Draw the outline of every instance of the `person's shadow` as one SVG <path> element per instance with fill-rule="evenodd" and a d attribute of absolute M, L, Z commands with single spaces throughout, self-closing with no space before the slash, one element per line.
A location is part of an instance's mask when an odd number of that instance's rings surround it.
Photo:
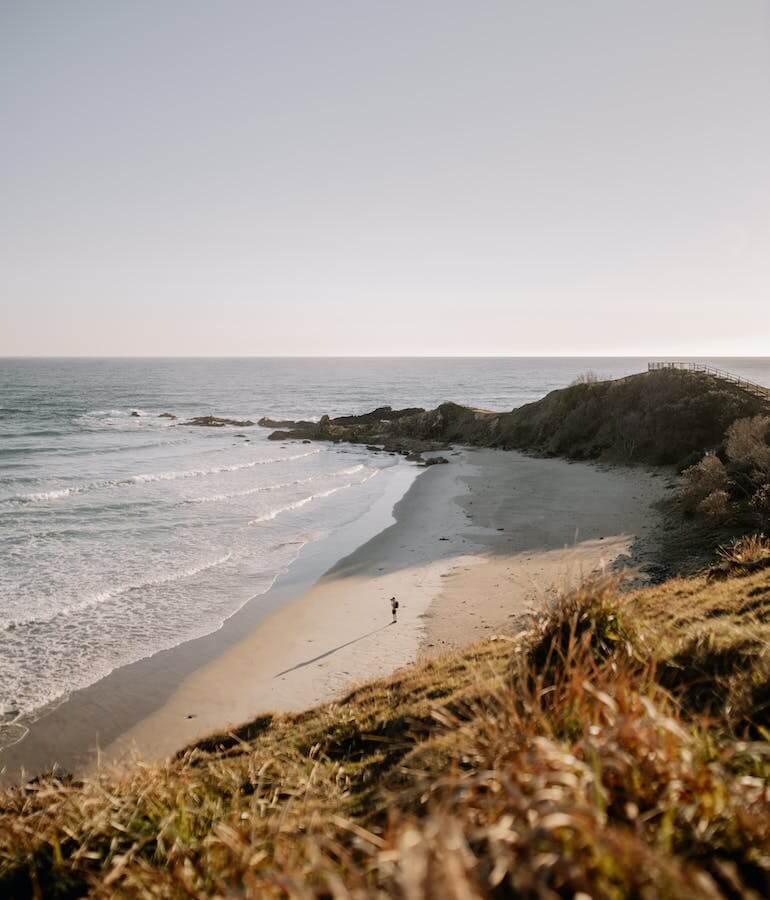
<path fill-rule="evenodd" d="M 387 624 L 329 650 L 313 658 L 297 664 L 278 673 L 272 677 L 277 678 L 312 664 L 333 654 L 347 647 L 373 635 L 387 627 L 396 623 L 392 621 Z"/>

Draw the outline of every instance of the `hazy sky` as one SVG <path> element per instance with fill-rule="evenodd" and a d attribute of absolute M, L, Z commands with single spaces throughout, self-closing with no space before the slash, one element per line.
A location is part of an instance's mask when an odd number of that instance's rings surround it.
<path fill-rule="evenodd" d="M 190 0 L 0 0 L 0 355 L 77 355 L 770 354 L 770 3 L 757 0 L 513 0 L 466 2 Z"/>

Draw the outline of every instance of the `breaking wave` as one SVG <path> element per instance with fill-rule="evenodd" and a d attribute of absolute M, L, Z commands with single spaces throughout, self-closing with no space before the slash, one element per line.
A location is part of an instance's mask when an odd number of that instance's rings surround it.
<path fill-rule="evenodd" d="M 363 484 L 376 475 L 379 470 L 374 470 L 372 473 L 360 482 L 350 482 L 330 489 L 325 491 L 310 495 L 288 504 L 276 508 L 248 522 L 251 527 L 274 519 L 284 513 L 298 509 L 316 500 L 330 496 L 340 491 L 354 486 Z"/>
<path fill-rule="evenodd" d="M 319 448 L 294 455 L 254 460 L 248 462 L 215 467 L 205 469 L 183 470 L 138 474 L 124 479 L 95 481 L 67 488 L 60 488 L 47 491 L 28 493 L 5 499 L 2 503 L 30 503 L 51 501 L 71 495 L 109 487 L 141 484 L 181 479 L 197 478 L 252 468 L 258 466 L 296 460 L 320 453 Z"/>
<path fill-rule="evenodd" d="M 185 502 L 192 503 L 205 503 L 220 502 L 245 497 L 264 492 L 273 491 L 292 486 L 307 484 L 317 480 L 355 474 L 366 468 L 362 463 L 355 466 L 333 472 L 317 474 L 306 478 L 259 486 L 228 493 L 222 493 L 213 495 L 190 498 Z"/>
<path fill-rule="evenodd" d="M 60 607 L 53 614 L 23 619 L 12 619 L 0 625 L 0 632 L 12 631 L 18 628 L 39 626 L 49 624 L 60 619 L 98 606 L 106 601 L 130 592 L 180 581 L 227 562 L 232 558 L 232 551 L 218 557 L 185 569 L 123 584 L 91 595 L 78 602 Z"/>

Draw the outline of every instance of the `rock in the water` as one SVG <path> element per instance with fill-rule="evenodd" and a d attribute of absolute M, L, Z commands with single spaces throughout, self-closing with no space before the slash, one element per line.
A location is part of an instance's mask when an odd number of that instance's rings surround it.
<path fill-rule="evenodd" d="M 255 423 L 249 420 L 238 420 L 218 417 L 211 415 L 206 416 L 199 416 L 181 424 L 188 426 L 215 427 L 233 426 L 238 427 L 249 427 L 254 425 Z"/>
<path fill-rule="evenodd" d="M 176 415 L 166 412 L 159 414 L 158 418 L 165 418 L 174 420 L 178 417 Z"/>
<path fill-rule="evenodd" d="M 274 420 L 267 417 L 263 417 L 258 420 L 257 424 L 262 427 L 269 428 L 273 428 L 277 429 L 290 427 L 295 428 L 308 428 L 313 427 L 316 423 L 306 421 L 282 420 Z"/>
<path fill-rule="evenodd" d="M 138 411 L 134 410 L 132 410 L 130 414 L 133 417 L 140 417 L 140 413 Z"/>
<path fill-rule="evenodd" d="M 421 460 L 421 465 L 425 466 L 429 466 L 441 464 L 448 464 L 449 460 L 442 456 L 439 456 Z"/>

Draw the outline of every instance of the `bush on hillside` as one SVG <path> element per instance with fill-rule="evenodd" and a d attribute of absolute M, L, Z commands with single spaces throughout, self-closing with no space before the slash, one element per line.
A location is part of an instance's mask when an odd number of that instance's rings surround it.
<path fill-rule="evenodd" d="M 730 503 L 730 495 L 724 490 L 716 490 L 711 493 L 701 500 L 696 509 L 697 513 L 704 518 L 717 523 L 726 521 L 730 516 L 731 512 Z"/>
<path fill-rule="evenodd" d="M 766 474 L 770 473 L 770 416 L 758 415 L 753 417 L 740 419 L 731 424 L 727 429 L 725 447 L 727 456 L 731 461 Z"/>
<path fill-rule="evenodd" d="M 570 386 L 585 384 L 589 385 L 598 383 L 600 379 L 598 375 L 594 370 L 589 369 L 577 375 L 570 384 Z"/>
<path fill-rule="evenodd" d="M 682 492 L 682 499 L 685 510 L 689 512 L 696 511 L 707 498 L 716 493 L 725 493 L 728 486 L 728 477 L 727 470 L 721 460 L 714 453 L 708 453 L 696 464 L 685 470 L 682 474 L 684 485 Z"/>
<path fill-rule="evenodd" d="M 684 485 L 681 494 L 683 510 L 713 523 L 725 522 L 729 519 L 743 521 L 746 528 L 764 528 L 770 525 L 770 416 L 760 414 L 739 419 L 730 424 L 725 432 L 724 449 L 725 464 L 715 453 L 709 453 L 701 461 L 683 471 Z"/>

